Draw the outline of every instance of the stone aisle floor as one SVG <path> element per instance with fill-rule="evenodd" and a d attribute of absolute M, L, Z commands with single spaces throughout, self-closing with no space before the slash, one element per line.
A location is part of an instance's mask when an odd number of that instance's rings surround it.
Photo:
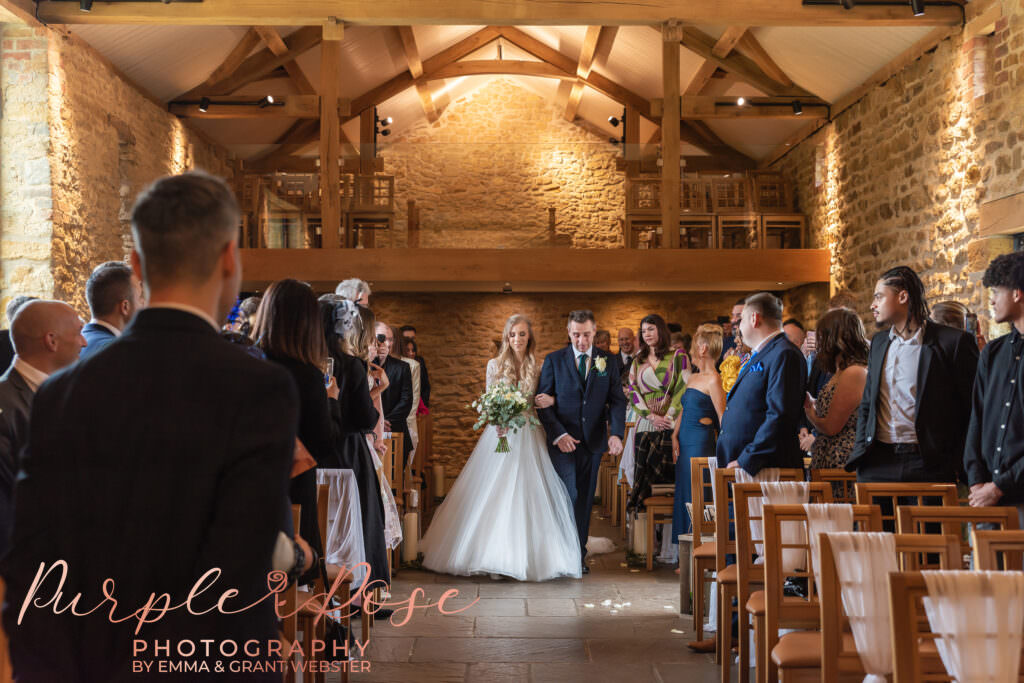
<path fill-rule="evenodd" d="M 479 596 L 479 602 L 467 611 L 454 615 L 442 615 L 435 609 L 417 613 L 406 626 L 396 627 L 381 621 L 372 631 L 366 658 L 371 662 L 371 672 L 352 675 L 351 681 L 424 682 L 583 682 L 627 681 L 631 683 L 681 681 L 700 683 L 718 681 L 719 674 L 712 655 L 694 654 L 684 644 L 693 638 L 691 619 L 678 614 L 678 578 L 668 566 L 636 572 L 620 565 L 624 562 L 620 530 L 597 517 L 596 510 L 590 534 L 612 538 L 620 549 L 590 559 L 591 573 L 580 580 L 559 580 L 543 583 L 525 583 L 481 577 L 466 578 L 409 570 L 401 571 L 392 588 L 393 599 L 404 599 L 419 585 L 434 603 L 448 588 L 459 588 L 459 599 L 446 601 L 446 606 L 464 606 Z M 341 680 L 336 676 L 328 676 L 329 683 Z"/>

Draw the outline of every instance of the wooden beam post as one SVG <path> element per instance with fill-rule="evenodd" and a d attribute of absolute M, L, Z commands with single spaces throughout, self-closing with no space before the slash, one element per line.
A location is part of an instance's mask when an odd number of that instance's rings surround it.
<path fill-rule="evenodd" d="M 627 105 L 626 109 L 624 125 L 625 139 L 624 152 L 624 158 L 627 163 L 627 176 L 631 177 L 636 176 L 639 172 L 642 155 L 642 148 L 639 135 L 640 127 L 639 122 L 640 116 L 638 111 L 633 107 Z"/>
<path fill-rule="evenodd" d="M 661 196 L 662 218 L 662 246 L 666 248 L 679 248 L 680 172 L 680 127 L 671 123 L 662 126 L 662 183 Z M 662 56 L 664 108 L 663 121 L 674 122 L 680 118 L 680 40 L 683 28 L 675 22 L 666 22 L 663 27 Z"/>
<path fill-rule="evenodd" d="M 407 203 L 407 247 L 412 248 L 418 248 L 420 245 L 420 235 L 419 214 L 415 199 L 409 199 Z"/>
<path fill-rule="evenodd" d="M 374 165 L 376 156 L 375 143 L 375 107 L 370 107 L 363 110 L 360 114 L 360 174 L 365 175 L 372 175 L 375 171 Z"/>
<path fill-rule="evenodd" d="M 341 41 L 327 39 L 328 32 L 325 28 L 321 51 L 321 76 L 320 138 L 319 142 L 322 236 L 323 248 L 336 248 L 342 244 L 340 236 L 342 217 L 341 205 L 339 160 L 340 156 L 340 118 L 337 104 L 338 100 L 341 57 Z M 347 227 L 343 245 L 350 246 Z"/>

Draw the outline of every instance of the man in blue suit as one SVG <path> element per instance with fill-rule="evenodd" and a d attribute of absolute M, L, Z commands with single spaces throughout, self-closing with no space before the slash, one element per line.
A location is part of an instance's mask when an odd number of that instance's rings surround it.
<path fill-rule="evenodd" d="M 782 330 L 782 306 L 777 297 L 769 293 L 758 293 L 747 298 L 741 316 L 740 326 L 742 339 L 752 350 L 752 355 L 742 368 L 736 382 L 729 393 L 716 449 L 719 467 L 740 467 L 753 476 L 765 468 L 800 468 L 803 462 L 798 440 L 798 432 L 803 411 L 806 376 L 806 362 L 798 348 L 789 341 Z"/>
<path fill-rule="evenodd" d="M 82 351 L 80 357 L 84 359 L 94 354 L 118 338 L 137 313 L 144 305 L 141 282 L 126 262 L 112 261 L 99 265 L 92 273 L 86 284 L 86 296 L 92 318 L 81 330 L 88 344 Z"/>
<path fill-rule="evenodd" d="M 597 473 L 604 449 L 615 455 L 621 453 L 625 424 L 625 397 L 621 388 L 618 366 L 608 354 L 592 346 L 597 324 L 591 311 L 583 310 L 569 313 L 568 332 L 571 344 L 548 355 L 543 364 L 538 389 L 538 404 L 544 407 L 537 412 L 546 432 L 549 452 L 554 468 L 565 484 L 573 504 L 575 520 L 581 547 L 581 557 L 585 557 Z M 584 562 L 582 573 L 590 573 Z"/>

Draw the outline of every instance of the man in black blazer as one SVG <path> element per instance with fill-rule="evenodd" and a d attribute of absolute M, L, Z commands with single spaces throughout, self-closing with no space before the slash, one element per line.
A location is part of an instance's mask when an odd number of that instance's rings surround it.
<path fill-rule="evenodd" d="M 50 375 L 75 362 L 85 342 L 81 334 L 82 322 L 75 310 L 63 302 L 32 300 L 23 303 L 13 318 L 11 330 L 17 351 L 12 364 L 0 378 L 0 558 L 8 551 L 10 531 L 13 524 L 13 495 L 16 477 L 20 464 L 20 455 L 28 438 L 29 421 L 33 399 L 38 388 Z"/>
<path fill-rule="evenodd" d="M 92 355 L 112 342 L 119 336 L 138 311 L 144 306 L 141 283 L 128 264 L 120 261 L 112 261 L 101 264 L 93 270 L 86 284 L 86 297 L 92 318 L 82 330 L 88 345 L 82 352 L 81 357 L 85 358 Z"/>
<path fill-rule="evenodd" d="M 224 321 L 238 295 L 241 267 L 237 244 L 238 207 L 227 184 L 204 173 L 193 172 L 157 181 L 140 195 L 131 213 L 134 242 L 131 265 L 147 285 L 151 308 L 141 312 L 121 337 L 103 351 L 48 379 L 35 396 L 29 438 L 18 483 L 12 548 L 2 567 L 8 594 L 2 618 L 10 641 L 15 678 L 26 681 L 119 681 L 139 679 L 137 666 L 163 659 L 178 661 L 177 644 L 191 639 L 199 648 L 190 660 L 210 668 L 182 677 L 187 680 L 220 679 L 280 681 L 280 674 L 215 672 L 217 661 L 275 661 L 266 644 L 278 637 L 273 598 L 265 600 L 273 556 L 289 520 L 287 490 L 297 428 L 297 391 L 287 372 L 255 359 L 220 337 L 218 321 Z M 32 605 L 18 618 L 40 564 L 48 568 L 60 559 L 67 562 L 64 598 L 81 593 L 80 613 L 102 602 L 101 582 L 110 577 L 117 604 L 112 624 L 109 605 L 83 617 Z M 156 594 L 174 606 L 185 601 L 199 578 L 216 567 L 222 574 L 192 601 L 191 612 L 181 607 L 152 623 L 140 624 L 130 616 Z M 57 587 L 52 576 L 37 595 L 52 596 Z M 220 645 L 239 644 L 238 655 L 221 655 Z M 237 591 L 219 610 L 216 601 L 229 589 Z M 170 641 L 170 654 L 155 653 L 155 644 Z M 136 654 L 134 640 L 148 644 L 146 651 Z M 209 657 L 200 644 L 212 639 Z M 240 645 L 255 640 L 247 653 Z"/>
<path fill-rule="evenodd" d="M 747 298 L 740 317 L 740 328 L 743 341 L 753 349 L 750 359 L 743 365 L 735 383 L 729 392 L 716 449 L 719 467 L 741 468 L 752 476 L 766 468 L 802 468 L 803 461 L 798 439 L 798 432 L 803 410 L 806 375 L 806 362 L 798 348 L 789 341 L 782 329 L 782 304 L 772 293 L 758 293 Z"/>
<path fill-rule="evenodd" d="M 12 337 L 10 329 L 0 330 L 0 373 L 6 372 L 13 362 L 15 354 Z M 6 316 L 9 327 L 12 323 L 19 309 L 26 303 L 37 298 L 24 295 L 19 295 L 10 299 L 6 308 Z"/>
<path fill-rule="evenodd" d="M 403 433 L 403 456 L 406 466 L 409 466 L 408 457 L 413 447 L 407 419 L 413 407 L 412 373 L 408 364 L 390 355 L 393 348 L 395 339 L 393 329 L 385 323 L 377 322 L 376 327 L 378 355 L 378 364 L 382 366 L 388 378 L 389 386 L 381 395 L 381 403 L 385 421 L 384 430 Z"/>
<path fill-rule="evenodd" d="M 966 332 L 929 321 L 923 285 L 915 272 L 906 266 L 899 266 L 884 273 L 876 284 L 871 310 L 878 326 L 888 328 L 876 334 L 871 341 L 867 381 L 859 408 L 855 446 L 848 459 L 845 469 L 857 472 L 858 482 L 955 482 L 962 471 L 961 462 L 971 410 L 972 391 L 979 355 L 976 340 Z"/>
<path fill-rule="evenodd" d="M 592 312 L 583 310 L 570 313 L 568 325 L 570 344 L 548 355 L 543 362 L 537 393 L 540 399 L 554 399 L 554 404 L 538 411 L 538 416 L 544 428 L 552 464 L 565 485 L 571 499 L 581 548 L 581 556 L 585 558 L 597 473 L 605 448 L 613 455 L 622 453 L 626 403 L 619 379 L 618 368 L 608 353 L 592 346 L 596 325 Z M 581 571 L 589 573 L 585 563 Z"/>
<path fill-rule="evenodd" d="M 628 381 L 629 368 L 636 353 L 636 335 L 632 328 L 624 327 L 619 329 L 617 335 L 618 351 L 613 358 L 614 362 L 618 367 L 620 377 L 620 381 L 624 384 Z"/>

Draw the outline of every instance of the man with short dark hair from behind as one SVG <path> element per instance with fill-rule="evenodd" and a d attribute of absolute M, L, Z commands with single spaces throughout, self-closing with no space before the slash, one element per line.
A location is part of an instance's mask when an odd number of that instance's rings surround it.
<path fill-rule="evenodd" d="M 87 342 L 87 347 L 82 351 L 81 358 L 87 358 L 117 339 L 135 315 L 144 305 L 141 282 L 128 264 L 120 261 L 108 261 L 94 269 L 86 284 L 86 296 L 92 318 L 85 326 L 82 332 Z"/>
<path fill-rule="evenodd" d="M 296 440 L 298 402 L 295 384 L 282 368 L 254 359 L 220 337 L 219 330 L 238 296 L 242 268 L 237 243 L 239 209 L 227 183 L 200 171 L 159 179 L 140 194 L 132 210 L 133 270 L 144 281 L 151 306 L 137 315 L 117 343 L 47 380 L 37 392 L 15 497 L 15 518 L 11 549 L 2 564 L 9 607 L 2 613 L 17 681 L 119 681 L 131 678 L 134 661 L 178 660 L 173 644 L 167 655 L 154 650 L 156 643 L 213 640 L 209 655 L 201 649 L 189 660 L 209 668 L 210 674 L 189 675 L 188 680 L 281 681 L 279 672 L 214 673 L 223 642 L 256 642 L 231 658 L 240 665 L 271 665 L 280 659 L 267 646 L 279 638 L 273 598 L 266 599 L 272 567 L 300 574 L 314 560 L 306 545 L 293 543 L 288 484 Z M 64 595 L 81 594 L 81 605 L 100 605 L 104 580 L 111 579 L 117 603 L 116 624 L 105 608 L 82 617 L 30 605 L 19 615 L 40 565 L 49 566 L 59 559 L 67 562 Z M 144 625 L 131 615 L 156 594 L 174 606 L 186 601 L 202 576 L 215 569 L 187 610 L 180 608 Z M 133 648 L 134 639 L 151 644 L 144 653 Z M 275 558 L 281 548 L 290 561 Z"/>
<path fill-rule="evenodd" d="M 1010 323 L 1010 332 L 988 343 L 981 353 L 973 392 L 971 421 L 968 429 L 964 459 L 970 489 L 969 504 L 973 506 L 1013 505 L 1017 507 L 1020 525 L 1024 529 L 1024 359 L 1024 251 L 997 256 L 990 264 L 983 277 L 983 284 L 990 289 L 990 306 L 996 323 Z"/>

